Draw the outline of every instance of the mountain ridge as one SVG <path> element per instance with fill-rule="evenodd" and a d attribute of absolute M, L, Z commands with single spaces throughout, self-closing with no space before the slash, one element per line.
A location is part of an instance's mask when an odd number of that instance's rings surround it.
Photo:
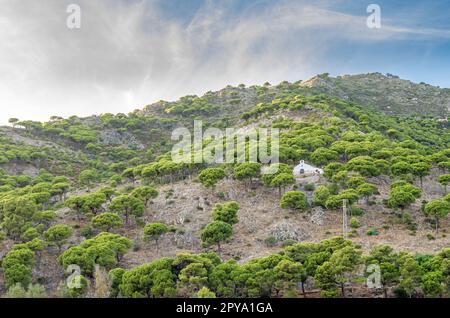
<path fill-rule="evenodd" d="M 342 99 L 350 102 L 354 102 L 364 106 L 373 106 L 387 115 L 429 115 L 438 117 L 442 119 L 447 117 L 450 110 L 450 90 L 446 88 L 442 88 L 424 83 L 415 83 L 409 80 L 402 79 L 397 76 L 390 74 L 373 73 L 352 75 L 347 75 L 332 77 L 325 73 L 314 77 L 299 84 L 303 87 L 307 87 L 314 88 L 322 92 Z"/>

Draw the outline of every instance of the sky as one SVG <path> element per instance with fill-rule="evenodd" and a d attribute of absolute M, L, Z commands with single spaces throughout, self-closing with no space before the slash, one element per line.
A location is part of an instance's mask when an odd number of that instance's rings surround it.
<path fill-rule="evenodd" d="M 0 0 L 0 124 L 5 124 L 10 117 L 43 121 L 54 115 L 65 117 L 73 115 L 84 116 L 105 113 L 127 113 L 159 100 L 175 100 L 184 95 L 202 94 L 210 90 L 218 90 L 228 85 L 274 83 L 304 80 L 321 73 L 329 73 L 333 76 L 374 72 L 391 73 L 416 82 L 422 82 L 450 88 L 450 0 L 419 1 L 371 0 L 318 0 L 90 0 Z M 80 29 L 67 28 L 67 6 L 77 4 L 81 10 Z M 367 6 L 374 3 L 381 9 L 381 28 L 367 27 Z"/>

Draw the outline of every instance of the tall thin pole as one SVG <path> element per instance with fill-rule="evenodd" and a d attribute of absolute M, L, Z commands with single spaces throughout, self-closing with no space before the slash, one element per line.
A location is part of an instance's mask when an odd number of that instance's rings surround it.
<path fill-rule="evenodd" d="M 344 239 L 348 239 L 348 230 L 347 223 L 348 225 L 347 216 L 347 201 L 345 198 L 343 201 L 343 223 L 342 227 L 343 233 L 343 237 Z"/>

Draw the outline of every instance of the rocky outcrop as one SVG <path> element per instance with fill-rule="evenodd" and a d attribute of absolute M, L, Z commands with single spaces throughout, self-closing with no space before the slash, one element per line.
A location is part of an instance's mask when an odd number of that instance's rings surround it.
<path fill-rule="evenodd" d="M 424 83 L 417 84 L 390 74 L 384 75 L 380 73 L 371 73 L 367 74 L 339 76 L 335 78 L 325 74 L 319 75 L 300 83 L 299 86 L 313 88 L 319 91 L 339 98 L 348 101 L 357 103 L 366 106 L 374 107 L 386 114 L 401 115 L 427 115 L 436 116 L 440 118 L 447 118 L 450 110 L 450 90 L 444 89 Z"/>
<path fill-rule="evenodd" d="M 130 133 L 126 132 L 119 132 L 115 130 L 111 129 L 106 129 L 99 132 L 99 142 L 103 145 L 108 146 L 121 145 L 130 146 L 133 148 L 140 150 L 144 149 L 145 146 L 139 142 L 135 136 Z"/>
<path fill-rule="evenodd" d="M 305 229 L 299 227 L 294 225 L 288 221 L 283 221 L 273 226 L 270 231 L 270 235 L 274 237 L 278 241 L 290 240 L 301 241 L 308 239 L 310 236 Z"/>

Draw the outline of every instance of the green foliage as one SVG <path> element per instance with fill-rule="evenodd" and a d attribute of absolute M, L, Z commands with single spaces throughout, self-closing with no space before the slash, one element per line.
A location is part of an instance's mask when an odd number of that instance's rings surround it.
<path fill-rule="evenodd" d="M 46 293 L 45 289 L 42 285 L 36 284 L 32 284 L 28 285 L 27 289 L 26 289 L 19 283 L 16 284 L 10 287 L 4 296 L 4 298 L 12 298 L 16 299 L 21 298 L 46 298 Z"/>
<path fill-rule="evenodd" d="M 130 216 L 137 218 L 143 215 L 145 208 L 144 204 L 141 199 L 136 198 L 135 196 L 129 195 L 122 195 L 114 198 L 109 206 L 109 210 L 116 212 L 125 217 L 125 224 L 128 225 Z"/>
<path fill-rule="evenodd" d="M 119 228 L 123 226 L 123 222 L 122 218 L 118 215 L 114 213 L 111 213 L 107 212 L 98 215 L 93 218 L 91 222 L 93 227 L 96 228 L 109 232 L 111 229 L 115 228 Z"/>
<path fill-rule="evenodd" d="M 414 175 L 420 178 L 421 186 L 422 188 L 423 177 L 424 177 L 430 174 L 430 171 L 432 167 L 429 163 L 425 162 L 416 162 L 411 165 L 413 175 Z"/>
<path fill-rule="evenodd" d="M 270 248 L 273 247 L 274 247 L 278 244 L 278 240 L 273 236 L 271 236 L 267 237 L 264 241 L 265 245 Z"/>
<path fill-rule="evenodd" d="M 314 191 L 313 195 L 312 200 L 313 205 L 325 207 L 325 204 L 327 200 L 331 194 L 327 186 L 320 186 Z"/>
<path fill-rule="evenodd" d="M 96 171 L 92 170 L 83 170 L 85 171 L 81 171 L 79 176 L 79 180 L 81 184 L 89 188 L 91 187 L 92 183 L 98 179 L 98 175 L 97 175 Z"/>
<path fill-rule="evenodd" d="M 275 288 L 277 292 L 281 291 L 285 292 L 295 290 L 297 282 L 302 280 L 302 279 L 306 274 L 304 267 L 299 263 L 286 259 L 279 262 L 273 269 L 275 282 Z"/>
<path fill-rule="evenodd" d="M 224 179 L 226 175 L 224 170 L 219 168 L 209 168 L 202 170 L 198 176 L 200 181 L 203 185 L 204 186 L 208 188 L 215 188 L 215 187 L 220 180 Z"/>
<path fill-rule="evenodd" d="M 391 170 L 393 175 L 396 176 L 400 176 L 405 175 L 409 173 L 412 173 L 412 168 L 410 164 L 406 162 L 402 161 L 399 161 L 391 166 Z"/>
<path fill-rule="evenodd" d="M 450 212 L 450 203 L 444 200 L 435 200 L 430 202 L 425 205 L 425 213 L 427 216 L 434 217 L 436 222 L 436 232 L 438 232 L 439 224 L 439 219 L 441 219 L 447 217 Z"/>
<path fill-rule="evenodd" d="M 36 228 L 30 227 L 21 235 L 21 240 L 24 242 L 28 242 L 33 240 L 34 239 L 39 237 L 39 233 Z"/>
<path fill-rule="evenodd" d="M 19 119 L 15 118 L 10 118 L 9 120 L 8 118 L 8 123 L 12 124 L 14 128 L 14 126 L 19 122 Z"/>
<path fill-rule="evenodd" d="M 45 241 L 51 245 L 55 245 L 60 249 L 65 244 L 66 244 L 68 239 L 72 236 L 73 232 L 72 228 L 64 224 L 59 224 L 51 227 L 46 231 L 43 234 Z"/>
<path fill-rule="evenodd" d="M 399 289 L 403 290 L 406 295 L 410 297 L 416 295 L 419 286 L 421 281 L 422 271 L 416 259 L 414 259 L 410 254 L 402 255 L 399 261 L 400 265 L 400 276 Z"/>
<path fill-rule="evenodd" d="M 391 191 L 390 196 L 388 199 L 388 204 L 390 207 L 403 209 L 407 207 L 411 204 L 415 202 L 417 198 L 421 197 L 421 190 L 409 184 L 403 183 L 393 184 L 391 187 Z"/>
<path fill-rule="evenodd" d="M 98 192 L 98 193 L 102 193 L 110 203 L 113 197 L 116 193 L 117 192 L 113 189 L 109 187 L 102 187 Z"/>
<path fill-rule="evenodd" d="M 88 226 L 81 228 L 80 233 L 81 236 L 87 238 L 87 239 L 92 237 L 94 234 L 93 228 L 91 226 Z"/>
<path fill-rule="evenodd" d="M 166 107 L 164 111 L 170 114 L 186 116 L 189 115 L 207 115 L 215 112 L 219 109 L 218 105 L 210 104 L 207 98 L 203 97 L 191 96 L 186 96 L 181 98 L 178 102 L 170 104 Z"/>
<path fill-rule="evenodd" d="M 188 293 L 197 292 L 206 286 L 208 282 L 208 270 L 204 263 L 193 262 L 188 265 L 181 270 L 178 277 L 180 287 L 188 290 Z"/>
<path fill-rule="evenodd" d="M 69 208 L 73 211 L 74 211 L 77 216 L 78 221 L 80 219 L 80 215 L 85 211 L 84 206 L 84 201 L 85 201 L 83 196 L 77 196 L 75 197 L 71 197 L 65 201 L 65 206 Z"/>
<path fill-rule="evenodd" d="M 45 211 L 40 211 L 36 212 L 33 216 L 33 220 L 44 226 L 44 228 L 48 228 L 53 221 L 56 220 L 57 216 L 56 212 L 52 210 L 47 210 Z"/>
<path fill-rule="evenodd" d="M 196 298 L 216 298 L 216 297 L 215 293 L 211 291 L 206 287 L 202 287 L 198 292 L 197 291 Z"/>
<path fill-rule="evenodd" d="M 439 176 L 438 181 L 440 184 L 444 186 L 445 192 L 446 194 L 447 192 L 447 187 L 450 183 L 450 174 L 444 174 Z"/>
<path fill-rule="evenodd" d="M 98 192 L 94 193 L 88 194 L 82 197 L 82 211 L 86 213 L 91 213 L 95 216 L 102 208 L 103 204 L 105 204 L 107 199 L 105 194 Z"/>
<path fill-rule="evenodd" d="M 237 213 L 240 207 L 238 203 L 233 201 L 232 202 L 228 202 L 223 204 L 218 204 L 213 208 L 212 212 L 213 220 L 216 221 L 221 221 L 227 223 L 231 225 L 238 223 L 238 220 Z"/>
<path fill-rule="evenodd" d="M 317 268 L 314 278 L 315 284 L 320 288 L 324 290 L 333 290 L 337 287 L 341 287 L 341 295 L 345 298 L 345 285 L 355 274 L 357 265 L 361 264 L 361 252 L 351 246 L 347 246 L 333 253 L 329 260 L 325 262 Z"/>
<path fill-rule="evenodd" d="M 19 138 L 11 138 L 6 134 L 0 134 L 0 165 L 31 166 L 41 171 L 33 178 L 24 174 L 10 175 L 0 168 L 0 240 L 5 240 L 5 246 L 16 243 L 3 259 L 3 272 L 9 293 L 26 297 L 27 287 L 32 280 L 33 264 L 43 246 L 40 236 L 58 240 L 58 232 L 51 226 L 58 218 L 55 212 L 64 204 L 76 214 L 81 226 L 81 216 L 89 218 L 93 215 L 92 224 L 107 231 L 121 222 L 120 218 L 140 217 L 148 204 L 158 195 L 154 187 L 140 186 L 131 192 L 137 181 L 142 185 L 172 183 L 197 175 L 202 184 L 213 189 L 226 175 L 225 169 L 210 167 L 204 164 L 178 164 L 170 159 L 170 131 L 181 124 L 189 128 L 193 118 L 201 118 L 210 127 L 241 125 L 240 118 L 262 126 L 256 119 L 264 118 L 264 125 L 280 128 L 280 164 L 270 166 L 276 173 L 261 174 L 262 165 L 258 163 L 242 163 L 231 166 L 234 179 L 251 184 L 259 177 L 266 186 L 278 187 L 280 193 L 295 182 L 290 165 L 303 159 L 324 166 L 324 175 L 330 183 L 318 187 L 313 194 L 313 204 L 333 209 L 341 208 L 343 198 L 351 205 L 364 197 L 369 205 L 378 203 L 369 200 L 378 190 L 371 182 L 382 185 L 393 177 L 400 180 L 392 184 L 389 198 L 385 201 L 389 207 L 403 210 L 413 204 L 421 195 L 420 189 L 410 184 L 420 179 L 421 188 L 424 177 L 439 170 L 441 174 L 437 179 L 447 192 L 450 167 L 450 135 L 447 123 L 428 116 L 386 116 L 370 107 L 350 103 L 322 94 L 315 89 L 285 82 L 275 86 L 230 87 L 218 93 L 209 92 L 202 97 L 188 96 L 176 102 L 162 102 L 128 114 L 103 114 L 97 117 L 84 118 L 72 117 L 65 119 L 54 116 L 47 123 L 12 118 L 10 122 Z M 159 260 L 132 270 L 117 269 L 114 287 L 115 293 L 130 297 L 151 297 L 200 296 L 196 292 L 213 293 L 219 297 L 285 297 L 294 294 L 293 282 L 315 277 L 318 268 L 329 262 L 333 255 L 348 245 L 339 240 L 318 243 L 290 244 L 281 253 L 240 265 L 232 262 L 221 263 L 211 256 L 188 256 Z M 383 253 L 375 253 L 371 262 L 380 262 L 383 285 L 388 294 L 394 290 L 405 296 L 435 297 L 448 295 L 448 255 L 414 256 L 383 250 Z M 92 265 L 100 262 L 112 268 L 127 248 L 127 243 L 117 243 L 115 239 L 90 239 L 93 230 L 89 226 L 81 229 L 80 234 L 88 238 L 84 242 L 67 250 L 60 257 L 61 264 L 80 263 L 86 275 L 92 275 Z M 353 277 L 353 272 L 339 272 L 341 264 L 335 260 L 328 278 L 322 270 L 322 296 L 338 297 L 342 276 Z M 437 230 L 440 221 L 448 215 L 450 194 L 441 199 L 423 203 L 423 210 Z M 224 205 L 213 208 L 213 219 L 233 225 L 237 222 L 237 210 Z M 226 241 L 230 227 L 217 225 L 206 237 L 211 245 Z M 110 184 L 112 188 L 102 188 L 96 192 L 65 199 L 69 189 L 79 193 L 79 185 L 90 189 L 97 183 Z M 280 201 L 287 208 L 303 208 L 303 199 L 295 201 L 289 191 Z M 117 144 L 109 144 L 100 138 L 106 130 L 117 136 Z M 134 185 L 125 184 L 124 194 L 115 198 L 117 185 L 130 181 Z M 23 137 L 44 141 L 37 146 L 22 142 Z M 76 297 L 83 295 L 86 289 L 65 294 Z M 418 226 L 413 222 L 404 220 L 410 230 Z M 29 252 L 15 252 L 28 249 L 33 255 L 30 262 L 26 256 Z M 355 99 L 358 89 L 348 95 Z M 297 120 L 299 110 L 303 112 L 301 121 Z M 375 228 L 369 230 L 369 234 L 378 234 Z M 337 79 L 337 85 L 344 85 L 342 79 Z M 359 208 L 351 207 L 353 216 Z M 445 234 L 433 237 L 439 241 Z M 49 141 L 59 147 L 47 146 Z M 385 175 L 377 181 L 372 177 Z M 321 74 L 323 81 L 330 77 Z M 429 199 L 429 193 L 424 193 L 424 198 Z M 117 213 L 100 213 L 105 210 Z"/>
<path fill-rule="evenodd" d="M 122 281 L 123 276 L 126 270 L 122 268 L 116 268 L 109 271 L 108 275 L 110 282 L 111 286 L 110 295 L 111 299 L 119 296 L 120 292 L 119 286 Z"/>
<path fill-rule="evenodd" d="M 89 283 L 87 279 L 82 275 L 75 275 L 70 277 L 69 280 L 69 286 L 64 286 L 61 292 L 62 293 L 62 297 L 67 298 L 78 298 L 83 296 L 87 290 Z"/>
<path fill-rule="evenodd" d="M 367 202 L 368 202 L 371 195 L 378 193 L 378 189 L 375 185 L 367 183 L 361 183 L 356 189 L 357 192 L 360 196 L 365 197 Z"/>
<path fill-rule="evenodd" d="M 220 250 L 220 244 L 230 239 L 232 235 L 232 226 L 229 224 L 222 221 L 213 221 L 204 228 L 201 233 L 201 240 L 205 246 L 209 246 L 215 244 L 217 244 L 219 252 Z"/>
<path fill-rule="evenodd" d="M 2 261 L 2 265 L 5 282 L 6 287 L 9 288 L 14 285 L 20 284 L 24 287 L 30 285 L 32 278 L 32 268 L 35 262 L 35 252 L 26 245 L 15 245 L 13 249 L 6 254 Z"/>
<path fill-rule="evenodd" d="M 260 176 L 261 170 L 261 164 L 248 162 L 249 163 L 240 163 L 235 165 L 233 169 L 233 177 L 237 180 L 248 180 L 252 183 L 252 179 L 261 177 Z"/>
<path fill-rule="evenodd" d="M 270 186 L 274 187 L 278 187 L 280 196 L 283 188 L 283 192 L 286 187 L 295 183 L 295 179 L 292 173 L 292 172 L 288 173 L 280 173 L 275 176 L 272 180 L 270 184 Z"/>
<path fill-rule="evenodd" d="M 142 265 L 127 271 L 122 274 L 122 279 L 118 286 L 123 297 L 137 298 L 152 297 L 172 297 L 176 295 L 176 276 L 172 271 L 174 259 L 163 258 L 162 259 L 156 260 L 151 263 Z"/>
<path fill-rule="evenodd" d="M 325 207 L 328 209 L 332 209 L 336 210 L 342 207 L 343 205 L 343 200 L 347 200 L 347 202 L 351 205 L 356 202 L 359 198 L 359 194 L 354 190 L 352 189 L 348 189 L 341 192 L 337 195 L 333 195 L 329 196 L 325 203 Z"/>
<path fill-rule="evenodd" d="M 256 259 L 241 265 L 232 260 L 222 262 L 215 254 L 180 254 L 173 258 L 162 258 L 129 270 L 115 269 L 110 272 L 113 298 L 120 294 L 124 297 L 193 297 L 264 297 L 289 296 L 296 289 L 298 281 L 304 283 L 310 278 L 314 278 L 315 286 L 320 288 L 322 297 L 345 297 L 349 284 L 358 284 L 359 265 L 363 263 L 367 266 L 380 265 L 380 282 L 385 295 L 393 288 L 400 289 L 407 295 L 414 295 L 421 291 L 427 296 L 432 297 L 445 293 L 446 266 L 449 254 L 445 250 L 434 256 L 415 258 L 404 252 L 395 253 L 390 246 L 375 246 L 366 257 L 361 257 L 361 251 L 349 241 L 337 237 L 317 243 L 299 243 L 288 246 L 280 253 Z M 374 271 L 368 271 L 364 273 L 368 276 Z"/>
<path fill-rule="evenodd" d="M 305 211 L 308 207 L 306 196 L 303 192 L 299 191 L 290 191 L 285 193 L 282 197 L 280 201 L 280 206 L 284 209 L 289 209 L 299 211 Z"/>
<path fill-rule="evenodd" d="M 156 198 L 159 194 L 157 190 L 153 187 L 146 186 L 142 186 L 135 189 L 131 192 L 131 195 L 136 197 L 137 198 L 138 198 L 144 202 L 145 206 L 148 206 L 148 204 L 151 200 Z"/>
<path fill-rule="evenodd" d="M 434 272 L 425 273 L 422 277 L 422 279 L 421 288 L 426 296 L 435 298 L 440 296 L 443 294 L 445 290 L 444 279 L 442 272 L 438 271 Z"/>
<path fill-rule="evenodd" d="M 364 176 L 378 176 L 380 173 L 380 171 L 375 164 L 373 158 L 368 156 L 362 156 L 351 159 L 347 164 L 348 169 L 359 173 Z"/>
<path fill-rule="evenodd" d="M 283 174 L 291 174 L 292 176 L 292 170 L 290 166 L 286 164 L 280 163 L 278 164 L 273 164 L 269 166 L 262 176 L 263 183 L 267 186 L 271 186 L 273 181 L 278 175 Z"/>
<path fill-rule="evenodd" d="M 380 275 L 381 273 L 380 282 L 386 298 L 389 288 L 399 283 L 400 277 L 400 261 L 399 256 L 390 246 L 384 245 L 373 247 L 369 255 L 365 259 L 366 266 L 377 265 L 380 267 Z M 369 275 L 371 274 L 368 270 L 365 274 Z"/>
<path fill-rule="evenodd" d="M 338 172 L 345 171 L 346 167 L 342 164 L 338 162 L 333 162 L 324 167 L 324 176 L 328 178 L 328 179 L 332 179 L 334 175 L 338 173 Z"/>
<path fill-rule="evenodd" d="M 38 206 L 36 202 L 29 197 L 25 196 L 23 197 L 15 197 L 7 198 L 0 202 L 1 209 L 2 213 L 2 221 L 1 225 L 3 229 L 10 238 L 15 239 L 19 239 L 22 234 L 32 225 L 31 221 L 38 210 Z"/>
<path fill-rule="evenodd" d="M 93 238 L 83 241 L 80 245 L 69 248 L 60 255 L 58 259 L 59 263 L 65 268 L 72 264 L 75 264 L 79 266 L 84 274 L 91 275 L 94 269 L 94 265 L 99 265 L 109 269 L 113 268 L 124 254 L 132 245 L 132 241 L 119 235 L 104 232 L 99 234 Z"/>
<path fill-rule="evenodd" d="M 331 161 L 337 160 L 338 158 L 338 154 L 336 151 L 326 148 L 321 147 L 317 149 L 311 154 L 311 158 L 314 164 L 318 165 L 322 165 L 326 164 Z"/>
<path fill-rule="evenodd" d="M 360 227 L 360 223 L 358 219 L 355 217 L 353 217 L 351 218 L 349 223 L 350 227 L 355 229 Z"/>
<path fill-rule="evenodd" d="M 150 223 L 152 224 L 147 224 L 144 228 L 144 235 L 146 239 L 150 239 L 155 241 L 156 245 L 158 245 L 158 240 L 165 234 L 169 232 L 169 228 L 166 224 L 160 223 Z"/>
<path fill-rule="evenodd" d="M 366 233 L 367 236 L 378 236 L 379 234 L 379 233 L 377 229 L 372 227 L 373 228 L 368 229 Z"/>

